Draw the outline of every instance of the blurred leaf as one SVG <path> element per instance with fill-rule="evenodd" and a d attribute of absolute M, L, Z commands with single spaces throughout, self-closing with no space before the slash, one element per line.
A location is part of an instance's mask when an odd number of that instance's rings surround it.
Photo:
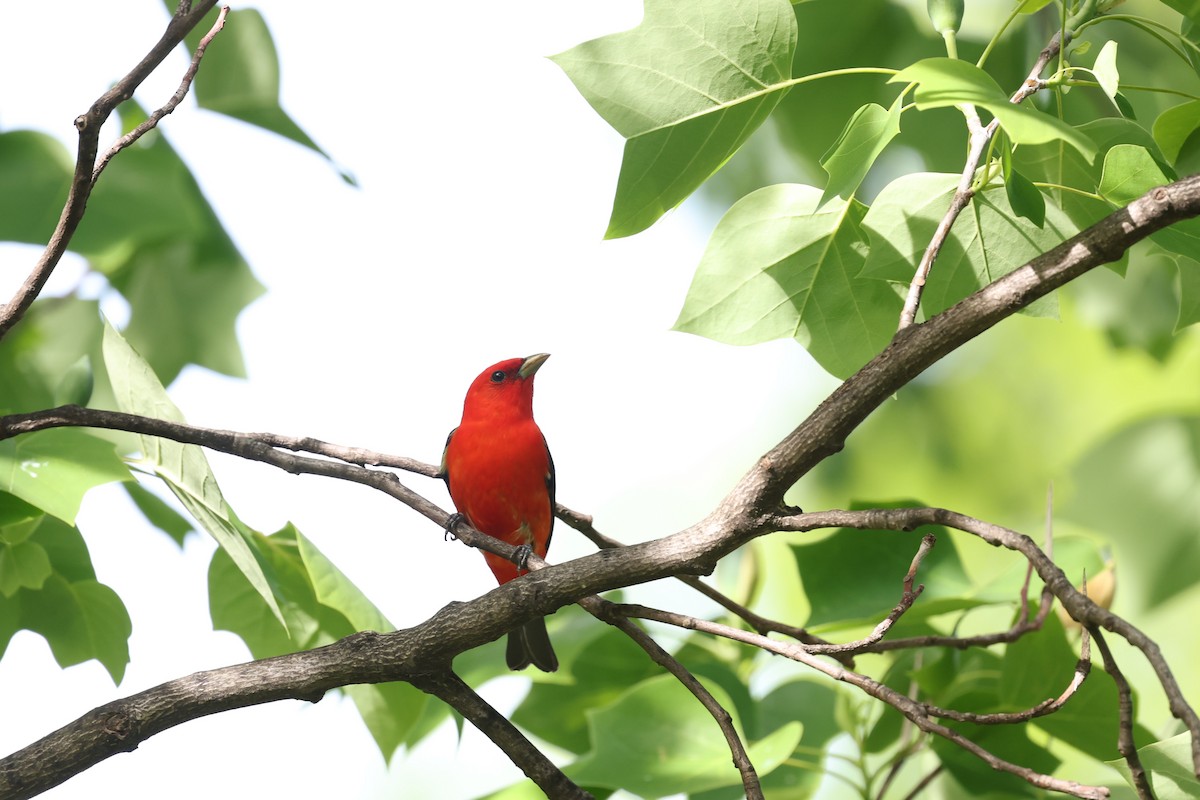
<path fill-rule="evenodd" d="M 22 626 L 34 631 L 45 637 L 58 663 L 64 668 L 95 658 L 105 667 L 116 684 L 120 683 L 129 660 L 128 639 L 132 629 L 128 614 L 122 602 L 112 589 L 93 580 L 69 581 L 57 574 L 48 577 L 39 592 L 31 593 L 27 590 L 21 591 Z"/>
<path fill-rule="evenodd" d="M 1161 113 L 1153 124 L 1153 136 L 1168 162 L 1175 163 L 1188 140 L 1200 125 L 1200 101 L 1190 101 L 1170 108 Z"/>
<path fill-rule="evenodd" d="M 279 599 L 290 637 L 242 572 L 235 568 L 225 550 L 215 553 L 209 569 L 209 596 L 214 628 L 232 631 L 243 639 L 256 659 L 325 645 L 361 630 L 390 631 L 395 629 L 355 585 L 290 523 L 270 536 L 252 533 L 255 549 L 261 556 L 264 570 Z M 427 695 L 405 682 L 345 687 L 387 761 L 407 739 L 427 707 Z"/>
<path fill-rule="evenodd" d="M 990 187 L 976 194 L 969 207 L 960 215 L 942 247 L 926 285 L 921 302 L 927 316 L 937 313 L 1062 242 L 1075 232 L 1075 226 L 1053 205 L 1047 206 L 1045 222 L 1041 228 L 1019 221 L 1004 192 Z M 880 193 L 862 223 L 872 243 L 862 276 L 907 283 L 949 206 L 959 180 L 958 176 L 932 173 L 912 173 L 894 181 Z M 1057 301 L 1051 296 L 1031 306 L 1030 313 L 1043 317 L 1057 314 Z"/>
<path fill-rule="evenodd" d="M 919 547 L 924 533 L 933 532 L 937 537 L 937 544 L 927 555 L 917 572 L 916 583 L 925 584 L 925 591 L 906 615 L 916 617 L 948 610 L 944 603 L 933 604 L 937 600 L 957 602 L 955 608 L 975 604 L 963 595 L 970 585 L 949 532 L 940 526 L 926 527 L 917 532 L 873 531 L 840 529 L 820 541 L 792 546 L 805 592 L 813 608 L 805 626 L 830 625 L 836 623 L 879 622 L 899 601 L 902 594 L 902 582 Z M 889 508 L 921 505 L 914 502 L 867 504 L 856 502 L 854 508 L 883 507 Z"/>
<path fill-rule="evenodd" d="M 1176 327 L 1177 332 L 1188 326 L 1200 322 L 1200 262 L 1183 257 L 1179 257 L 1174 260 L 1178 268 L 1180 287 L 1180 307 Z"/>
<path fill-rule="evenodd" d="M 115 481 L 130 480 L 130 472 L 114 451 L 112 444 L 81 429 L 62 428 L 39 431 L 0 442 L 0 488 L 11 493 L 73 525 L 84 495 L 92 487 Z"/>
<path fill-rule="evenodd" d="M 1002 127 L 1016 144 L 1037 144 L 1056 141 L 1066 142 L 1090 160 L 1096 151 L 1090 139 L 1057 118 L 1026 105 L 1015 105 L 1009 102 L 1008 96 L 988 73 L 962 60 L 947 58 L 928 58 L 907 67 L 890 79 L 891 83 L 919 83 L 915 97 L 917 109 L 925 109 L 970 104 L 987 109 L 998 119 Z"/>
<path fill-rule="evenodd" d="M 50 562 L 45 550 L 35 542 L 24 541 L 17 543 L 11 543 L 0 545 L 0 595 L 11 598 L 20 588 L 40 589 L 46 580 L 52 573 Z"/>
<path fill-rule="evenodd" d="M 770 114 L 785 90 L 797 37 L 795 16 L 787 0 L 646 0 L 643 21 L 637 28 L 586 42 L 554 57 L 590 105 L 627 140 L 607 237 L 614 238 L 639 233 L 688 196 L 717 170 Z"/>
<path fill-rule="evenodd" d="M 754 733 L 758 739 L 797 721 L 803 725 L 802 735 L 795 751 L 783 764 L 762 779 L 763 789 L 767 796 L 779 800 L 797 800 L 811 796 L 823 776 L 822 762 L 825 747 L 840 731 L 833 714 L 838 690 L 817 680 L 797 679 L 777 687 L 759 701 L 759 724 Z"/>
<path fill-rule="evenodd" d="M 100 319 L 97 302 L 71 297 L 53 297 L 35 301 L 20 324 L 0 341 L 0 383 L 4 388 L 0 406 L 14 412 L 39 410 L 59 404 L 55 396 L 64 390 L 70 373 L 74 372 L 82 359 L 91 364 L 92 355 L 99 355 Z"/>
<path fill-rule="evenodd" d="M 567 666 L 573 679 L 570 684 L 535 682 L 526 697 L 512 714 L 511 721 L 539 738 L 573 753 L 584 753 L 595 744 L 589 739 L 588 710 L 608 707 L 632 686 L 659 674 L 660 670 L 650 661 L 642 656 L 641 651 L 628 637 L 613 628 L 606 627 L 590 641 Z M 557 647 L 560 637 L 555 636 L 554 640 Z"/>
<path fill-rule="evenodd" d="M 193 363 L 233 376 L 244 375 L 244 365 L 234 326 L 241 311 L 264 291 L 216 216 L 184 162 L 160 133 L 145 137 L 109 165 L 90 200 L 88 210 L 71 246 L 88 257 L 94 267 L 105 274 L 132 306 L 125 337 L 151 365 L 164 385 L 169 384 L 186 364 Z M 132 102 L 120 106 L 122 125 L 129 128 L 144 119 L 145 113 Z"/>
<path fill-rule="evenodd" d="M 0 132 L 0 239 L 43 245 L 49 238 L 60 216 L 73 170 L 72 160 L 61 143 L 49 135 L 33 131 Z"/>
<path fill-rule="evenodd" d="M 674 329 L 733 344 L 750 344 L 786 337 L 796 338 L 830 373 L 845 378 L 887 345 L 893 333 L 902 302 L 892 289 L 879 281 L 858 279 L 865 252 L 860 225 L 865 207 L 856 201 L 831 200 L 819 212 L 820 191 L 808 186 L 780 185 L 759 190 L 738 202 L 718 224 L 694 277 Z"/>
<path fill-rule="evenodd" d="M 738 773 L 730 762 L 729 748 L 713 719 L 690 692 L 671 675 L 660 675 L 633 686 L 614 704 L 587 712 L 592 750 L 564 771 L 577 783 L 624 789 L 649 799 L 741 783 Z M 792 722 L 757 742 L 747 744 L 747 751 L 760 776 L 768 775 L 792 753 L 801 737 L 801 724 Z M 732 705 L 723 691 L 711 685 L 706 687 L 727 711 Z"/>
<path fill-rule="evenodd" d="M 195 529 L 193 525 L 162 499 L 135 481 L 131 481 L 123 484 L 131 499 L 150 523 L 165 533 L 181 547 L 187 534 Z"/>
<path fill-rule="evenodd" d="M 88 356 L 84 355 L 67 369 L 54 391 L 54 405 L 72 405 L 86 406 L 90 399 L 94 388 L 94 377 Z"/>
<path fill-rule="evenodd" d="M 1200 796 L 1200 784 L 1193 771 L 1190 734 L 1182 733 L 1171 738 L 1156 742 L 1138 749 L 1138 754 L 1143 766 L 1150 775 L 1155 796 L 1159 800 L 1194 800 Z M 1107 761 L 1108 765 L 1117 770 L 1132 788 L 1133 784 L 1128 765 L 1124 758 Z"/>
<path fill-rule="evenodd" d="M 1076 491 L 1063 512 L 1065 516 L 1110 538 L 1119 548 L 1117 563 L 1122 575 L 1134 576 L 1146 603 L 1154 607 L 1195 584 L 1200 572 L 1200 540 L 1197 536 L 1197 522 L 1200 518 L 1200 416 L 1161 416 L 1132 423 L 1082 455 L 1071 470 Z"/>
<path fill-rule="evenodd" d="M 250 543 L 253 534 L 240 523 L 225 500 L 200 446 L 183 444 L 154 436 L 139 436 L 144 461 L 167 485 L 193 517 L 231 558 L 282 625 L 287 626 L 271 589 Z M 184 422 L 183 416 L 167 395 L 153 370 L 111 325 L 105 323 L 103 337 L 104 359 L 119 410 L 173 422 Z"/>
<path fill-rule="evenodd" d="M 833 197 L 840 196 L 847 200 L 854 194 L 876 160 L 892 139 L 900 133 L 901 102 L 899 97 L 888 110 L 872 102 L 859 108 L 850 118 L 838 139 L 822 158 L 821 163 L 829 177 L 818 207 Z"/>
<path fill-rule="evenodd" d="M 987 797 L 1043 797 L 1035 787 L 1017 776 L 995 770 L 975 755 L 941 737 L 930 737 L 930 745 L 946 770 L 969 794 Z M 986 750 L 1003 759 L 1045 774 L 1052 774 L 1061 762 L 1044 745 L 1031 741 L 1023 727 L 994 725 L 988 726 L 957 723 L 948 726 Z"/>

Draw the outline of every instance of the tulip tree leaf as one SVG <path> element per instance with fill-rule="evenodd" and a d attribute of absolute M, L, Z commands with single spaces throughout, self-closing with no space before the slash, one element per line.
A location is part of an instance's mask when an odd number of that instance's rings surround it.
<path fill-rule="evenodd" d="M 660 675 L 633 686 L 611 705 L 587 711 L 592 750 L 564 770 L 574 781 L 583 785 L 625 790 L 648 799 L 741 784 L 739 774 L 730 763 L 728 745 L 710 715 L 672 675 Z M 791 721 L 765 737 L 747 745 L 747 751 L 759 774 L 766 776 L 790 756 L 801 738 L 801 724 Z M 720 687 L 705 684 L 722 707 L 733 713 L 733 703 Z M 734 714 L 734 726 L 741 727 Z"/>
<path fill-rule="evenodd" d="M 870 102 L 854 112 L 838 139 L 820 161 L 830 177 L 821 199 L 822 204 L 831 198 L 838 195 L 848 199 L 857 189 L 875 161 L 891 140 L 900 133 L 900 121 L 901 105 L 898 99 L 889 110 Z"/>
<path fill-rule="evenodd" d="M 939 312 L 1053 247 L 1075 233 L 1075 227 L 1057 207 L 1048 204 L 1044 224 L 1040 228 L 1019 219 L 1009 203 L 1005 192 L 994 186 L 977 193 L 968 208 L 959 217 L 941 249 L 926 284 L 921 303 L 927 314 Z M 895 180 L 878 195 L 862 223 L 872 243 L 862 275 L 907 283 L 951 201 L 960 176 L 934 173 L 914 173 Z M 1033 314 L 1053 316 L 1057 311 L 1054 296 L 1036 302 L 1029 310 Z"/>
<path fill-rule="evenodd" d="M 804 185 L 777 185 L 756 191 L 739 201 L 718 224 L 692 282 L 674 329 L 733 344 L 749 344 L 787 337 L 796 338 L 830 373 L 845 378 L 882 349 L 894 331 L 902 301 L 884 282 L 857 278 L 864 261 L 864 238 L 859 225 L 867 208 L 855 200 L 834 199 L 819 208 L 821 191 Z"/>
<path fill-rule="evenodd" d="M 784 0 L 646 0 L 643 21 L 637 28 L 586 42 L 553 57 L 593 108 L 627 140 L 607 236 L 613 238 L 639 233 L 687 197 L 715 172 L 768 116 L 787 90 L 798 31 L 791 4 Z"/>
<path fill-rule="evenodd" d="M 1076 129 L 1055 117 L 1023 104 L 1011 104 L 1007 95 L 989 74 L 977 67 L 962 60 L 941 57 L 925 59 L 907 67 L 890 79 L 892 83 L 918 83 L 915 98 L 917 109 L 924 109 L 971 104 L 991 112 L 1012 140 L 1018 144 L 1037 144 L 1055 141 L 1065 142 L 1090 159 L 1095 153 L 1094 143 Z"/>
<path fill-rule="evenodd" d="M 205 455 L 199 446 L 181 443 L 159 437 L 139 435 L 144 461 L 167 485 L 197 522 L 214 538 L 223 551 L 227 553 L 286 630 L 286 623 L 252 546 L 252 532 L 239 521 L 224 498 Z M 167 395 L 153 370 L 111 325 L 105 323 L 103 337 L 104 360 L 118 407 L 122 411 L 170 421 L 184 422 L 182 414 Z"/>
<path fill-rule="evenodd" d="M 117 455 L 112 444 L 81 429 L 62 428 L 40 431 L 0 441 L 0 488 L 73 525 L 84 495 L 89 489 L 102 484 L 130 479 L 130 472 Z"/>

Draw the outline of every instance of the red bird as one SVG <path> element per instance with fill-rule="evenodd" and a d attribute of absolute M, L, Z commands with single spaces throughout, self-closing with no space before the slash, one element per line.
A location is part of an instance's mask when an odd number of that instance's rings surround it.
<path fill-rule="evenodd" d="M 446 482 L 455 507 L 474 528 L 512 545 L 527 547 L 543 559 L 547 554 L 554 519 L 555 473 L 552 458 L 532 411 L 534 375 L 550 355 L 540 354 L 501 361 L 479 374 L 467 391 L 461 423 L 448 437 L 439 474 Z M 506 656 L 508 668 L 518 671 L 531 664 L 548 673 L 559 667 L 542 618 L 533 619 L 509 633 Z M 487 552 L 483 555 L 500 585 L 526 574 L 511 562 Z"/>

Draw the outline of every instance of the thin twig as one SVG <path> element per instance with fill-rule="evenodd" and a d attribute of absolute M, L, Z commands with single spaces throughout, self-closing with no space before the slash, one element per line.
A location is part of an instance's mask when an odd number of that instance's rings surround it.
<path fill-rule="evenodd" d="M 625 615 L 621 613 L 622 607 L 595 595 L 579 601 L 579 605 L 601 620 L 616 627 L 628 636 L 649 655 L 651 659 L 671 673 L 696 697 L 717 723 L 731 751 L 733 762 L 740 774 L 747 800 L 765 800 L 757 773 L 733 724 L 731 715 L 712 695 L 695 676 Z"/>
<path fill-rule="evenodd" d="M 956 220 L 975 195 L 974 183 L 979 164 L 999 126 L 999 120 L 994 118 L 986 126 L 982 126 L 974 107 L 964 107 L 969 135 L 968 154 L 954 196 L 918 264 L 908 290 L 899 321 L 898 329 L 904 329 L 915 322 L 921 299 L 930 271 Z M 1009 99 L 1012 104 L 1019 104 L 1046 86 L 1040 75 L 1047 65 L 1058 53 L 1060 48 L 1060 36 L 1057 32 L 1047 46 L 1040 53 L 1028 76 L 1021 86 Z"/>
<path fill-rule="evenodd" d="M 831 645 L 832 643 L 802 628 L 764 617 L 710 586 L 698 577 L 678 574 L 675 578 L 712 600 L 742 619 L 760 634 L 779 633 L 812 645 Z M 557 517 L 570 527 L 583 535 L 601 549 L 621 549 L 625 544 L 604 534 L 595 528 L 593 518 L 557 503 L 555 511 Z M 843 653 L 828 653 L 852 669 L 854 656 Z"/>
<path fill-rule="evenodd" d="M 549 797 L 571 800 L 595 800 L 592 795 L 575 784 L 507 719 L 481 697 L 454 673 L 447 671 L 414 675 L 408 680 L 413 686 L 438 698 L 456 710 L 501 749 L 518 768 Z"/>
<path fill-rule="evenodd" d="M 1134 718 L 1132 692 L 1129 683 L 1119 668 L 1111 651 L 1101 631 L 1096 627 L 1090 627 L 1091 632 L 1100 651 L 1106 672 L 1111 676 L 1118 691 L 1119 724 L 1118 733 L 1118 751 L 1125 760 L 1130 772 L 1131 780 L 1140 800 L 1153 800 L 1154 796 L 1145 768 L 1141 762 L 1133 735 Z"/>
<path fill-rule="evenodd" d="M 100 157 L 92 173 L 92 182 L 94 185 L 100 175 L 113 157 L 131 145 L 156 126 L 161 119 L 174 111 L 187 94 L 199 68 L 200 63 L 209 44 L 223 28 L 230 9 L 227 5 L 220 9 L 217 19 L 209 32 L 202 37 L 193 55 L 191 62 L 182 79 L 180 85 L 172 97 L 163 106 L 156 110 L 132 130 L 121 137 Z"/>
<path fill-rule="evenodd" d="M 961 734 L 934 721 L 924 705 L 864 675 L 823 661 L 800 645 L 773 640 L 761 635 L 721 624 L 634 604 L 622 604 L 615 607 L 624 615 L 656 621 L 689 630 L 695 630 L 721 636 L 758 647 L 804 664 L 836 680 L 855 686 L 867 694 L 893 707 L 925 732 L 942 737 L 973 754 L 994 769 L 1015 775 L 1035 786 L 1084 798 L 1106 798 L 1110 795 L 1105 787 L 1086 785 L 1049 776 L 1002 759 Z"/>
<path fill-rule="evenodd" d="M 216 0 L 198 0 L 194 3 L 181 3 L 162 36 L 137 66 L 92 104 L 88 111 L 78 116 L 74 122 L 79 135 L 76 162 L 67 199 L 51 238 L 29 275 L 10 301 L 0 309 L 0 340 L 23 317 L 40 293 L 64 254 L 85 212 L 88 199 L 95 184 L 94 172 L 97 156 L 100 129 L 116 107 L 133 96 L 135 90 L 216 4 Z"/>

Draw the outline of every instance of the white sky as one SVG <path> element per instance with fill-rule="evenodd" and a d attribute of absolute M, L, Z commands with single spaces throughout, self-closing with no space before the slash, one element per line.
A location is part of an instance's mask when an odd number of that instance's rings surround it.
<path fill-rule="evenodd" d="M 434 461 L 459 415 L 466 386 L 480 370 L 499 359 L 544 351 L 554 355 L 539 375 L 536 411 L 558 463 L 560 501 L 594 515 L 601 530 L 629 542 L 671 533 L 700 517 L 749 465 L 833 385 L 794 342 L 737 349 L 669 331 L 716 216 L 694 201 L 633 240 L 602 242 L 623 143 L 590 109 L 547 55 L 640 21 L 638 0 L 429 3 L 300 3 L 265 0 L 257 4 L 274 34 L 283 69 L 283 107 L 361 183 L 348 188 L 329 165 L 303 148 L 185 104 L 162 125 L 269 292 L 243 315 L 238 326 L 251 377 L 247 383 L 189 370 L 170 393 L 195 424 L 306 435 Z M 101 796 L 207 798 L 214 796 L 472 797 L 520 777 L 489 743 L 471 730 L 460 746 L 447 731 L 398 759 L 389 774 L 350 702 L 331 696 L 316 705 L 290 702 L 218 715 L 173 729 L 44 795 L 53 800 Z M 210 630 L 205 581 L 211 541 L 193 535 L 184 553 L 147 526 L 114 486 L 89 494 L 80 521 L 100 579 L 118 590 L 133 615 L 132 665 L 119 688 L 96 662 L 60 671 L 41 637 L 18 633 L 0 664 L 0 752 L 16 750 L 95 706 L 188 673 L 246 660 L 240 639 Z M 249 525 L 270 532 L 291 519 L 400 626 L 419 622 L 447 602 L 475 597 L 493 585 L 482 560 L 397 503 L 360 487 L 282 474 L 262 465 L 212 457 L 227 498 Z M 72 120 L 156 41 L 167 18 L 158 0 L 116 4 L 77 1 L 8 4 L 0 33 L 0 129 L 43 129 L 71 142 Z M 144 106 L 157 107 L 173 92 L 186 63 L 180 52 L 137 95 Z M 29 270 L 34 249 L 0 247 L 0 294 L 7 296 Z M 549 558 L 557 562 L 589 552 L 591 547 L 560 525 Z M 508 711 L 522 679 L 495 681 L 485 693 Z M 414 477 L 409 484 L 448 507 L 441 485 Z M 78 280 L 80 265 L 65 263 L 55 283 L 61 290 Z"/>

